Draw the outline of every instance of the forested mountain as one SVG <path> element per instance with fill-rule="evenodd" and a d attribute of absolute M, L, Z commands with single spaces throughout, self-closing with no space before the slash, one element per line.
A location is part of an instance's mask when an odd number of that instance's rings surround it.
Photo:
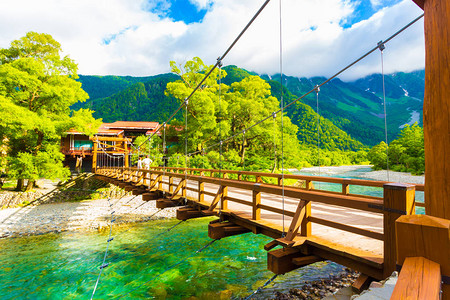
<path fill-rule="evenodd" d="M 382 95 L 382 83 L 380 74 L 375 74 L 347 83 L 336 78 L 321 88 L 319 94 L 320 130 L 322 147 L 329 149 L 359 149 L 363 144 L 371 146 L 384 140 L 384 115 Z M 180 79 L 176 74 L 164 74 L 149 77 L 91 76 L 80 76 L 83 87 L 90 95 L 90 99 L 78 107 L 87 107 L 96 111 L 94 116 L 108 122 L 119 120 L 157 121 L 162 122 L 178 107 L 178 101 L 163 94 L 167 83 Z M 395 139 L 405 123 L 412 124 L 416 121 L 421 125 L 424 87 L 424 70 L 410 73 L 397 73 L 385 76 L 388 132 L 389 140 Z M 287 114 L 299 128 L 298 139 L 307 144 L 316 144 L 317 132 L 316 93 L 311 94 L 287 108 Z M 284 76 L 283 91 L 285 104 L 294 100 L 325 80 L 323 77 L 303 78 Z M 222 81 L 226 85 L 256 74 L 234 66 L 228 66 L 223 68 L 228 74 Z M 280 99 L 279 75 L 261 75 L 271 86 L 273 95 Z"/>
<path fill-rule="evenodd" d="M 89 95 L 91 99 L 103 98 L 108 97 L 123 90 L 132 85 L 139 82 L 145 82 L 156 76 L 141 77 L 123 76 L 91 76 L 79 75 L 78 81 L 82 82 L 82 87 Z"/>
<path fill-rule="evenodd" d="M 82 104 L 82 107 L 91 109 L 95 111 L 94 117 L 98 118 L 102 118 L 104 122 L 113 122 L 118 120 L 137 121 L 153 121 L 164 122 L 178 106 L 177 100 L 172 97 L 166 97 L 164 93 L 167 83 L 179 79 L 178 75 L 170 74 L 163 74 L 150 77 L 137 77 L 130 81 L 127 76 L 123 81 L 109 78 L 110 76 L 102 77 L 100 81 L 96 78 L 98 87 L 91 86 L 93 80 L 86 80 L 88 76 L 84 76 L 84 82 L 89 82 L 88 87 L 85 91 L 94 90 L 99 91 L 93 95 L 97 95 L 100 93 L 105 94 L 106 90 L 102 84 L 108 85 L 114 85 L 113 82 L 119 82 L 113 89 L 117 89 L 121 86 L 129 86 L 108 97 L 102 98 L 96 98 L 92 95 L 89 100 Z M 85 87 L 83 82 L 83 89 Z"/>
<path fill-rule="evenodd" d="M 320 115 L 330 120 L 337 126 L 358 140 L 368 145 L 373 145 L 384 139 L 384 113 L 382 93 L 382 79 L 380 74 L 374 74 L 353 82 L 344 82 L 339 79 L 335 79 L 320 88 L 319 97 L 319 109 Z M 392 140 L 396 138 L 405 124 L 411 125 L 416 121 L 421 125 L 422 119 L 424 84 L 424 71 L 409 73 L 397 73 L 385 76 L 385 80 L 388 139 Z M 285 85 L 289 91 L 295 95 L 300 96 L 314 88 L 314 86 L 323 82 L 326 78 L 321 77 L 307 78 L 299 78 L 287 76 L 283 76 Z M 300 101 L 316 109 L 316 93 L 311 93 Z M 279 74 L 271 77 L 265 75 L 261 76 L 267 80 L 271 79 L 279 82 Z"/>

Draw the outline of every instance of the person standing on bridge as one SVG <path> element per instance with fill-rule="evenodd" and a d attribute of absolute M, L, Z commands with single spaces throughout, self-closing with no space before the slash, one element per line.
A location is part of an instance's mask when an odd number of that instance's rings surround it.
<path fill-rule="evenodd" d="M 138 169 L 142 169 L 143 165 L 142 157 L 140 155 L 137 162 L 137 167 Z"/>
<path fill-rule="evenodd" d="M 150 164 L 151 166 L 152 161 L 149 156 L 148 154 L 146 157 L 146 158 L 143 159 L 142 164 L 143 162 L 143 167 L 148 170 L 150 169 Z"/>

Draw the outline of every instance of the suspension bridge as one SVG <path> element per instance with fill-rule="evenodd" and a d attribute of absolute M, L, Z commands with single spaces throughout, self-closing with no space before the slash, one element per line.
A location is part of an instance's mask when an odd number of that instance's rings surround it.
<path fill-rule="evenodd" d="M 429 86 L 441 91 L 449 84 L 448 68 L 448 36 L 433 18 L 447 25 L 450 7 L 446 1 L 432 0 L 414 0 L 425 12 L 425 21 L 427 52 L 427 72 L 425 103 L 440 121 L 424 119 L 424 123 L 434 124 L 425 129 L 427 165 L 427 181 L 426 185 L 285 174 L 282 163 L 281 174 L 234 170 L 163 167 L 139 168 L 130 166 L 130 150 L 127 145 L 132 141 L 122 138 L 94 138 L 93 171 L 98 178 L 119 186 L 136 195 L 142 195 L 143 201 L 155 201 L 158 208 L 177 207 L 177 219 L 182 220 L 214 216 L 218 218 L 208 224 L 208 236 L 215 240 L 246 233 L 262 234 L 274 239 L 263 248 L 267 253 L 267 268 L 275 274 L 283 274 L 305 265 L 324 260 L 331 260 L 361 272 L 360 278 L 353 284 L 355 288 L 362 289 L 372 280 L 386 279 L 393 271 L 403 268 L 392 298 L 399 299 L 409 298 L 438 299 L 442 293 L 444 299 L 450 299 L 450 231 L 449 194 L 444 193 L 448 188 L 448 160 L 441 153 L 447 153 L 449 142 L 448 136 L 438 138 L 426 131 L 430 128 L 444 130 L 448 120 L 448 113 L 443 115 L 439 105 L 446 102 L 444 94 L 430 92 Z M 312 92 L 317 94 L 317 103 L 321 87 L 375 51 L 380 50 L 382 67 L 385 44 L 420 19 L 423 14 L 325 81 L 294 101 L 285 105 L 282 96 L 280 109 L 237 134 L 223 139 L 218 143 L 197 151 L 188 153 L 186 139 L 186 158 L 212 148 L 222 149 L 222 145 L 278 114 L 283 115 L 284 109 Z M 184 130 L 188 131 L 187 124 L 189 100 L 215 68 L 221 68 L 223 59 L 268 3 L 267 0 L 235 40 L 177 109 L 152 136 L 163 130 L 163 149 L 165 149 L 165 127 L 181 109 L 186 108 L 186 122 Z M 382 196 L 371 196 L 354 193 L 354 186 L 370 187 L 382 191 Z M 322 183 L 340 184 L 339 192 L 315 188 Z M 425 191 L 425 203 L 415 202 L 415 191 Z M 415 216 L 415 208 L 425 206 L 427 215 Z M 286 184 L 287 180 L 296 181 L 295 185 Z M 280 74 L 282 74 L 282 60 L 280 55 Z M 430 145 L 437 147 L 430 151 Z M 280 54 L 282 46 L 280 37 Z"/>
<path fill-rule="evenodd" d="M 142 195 L 144 201 L 156 201 L 157 208 L 178 207 L 177 218 L 181 220 L 211 216 L 218 216 L 208 227 L 209 238 L 218 239 L 249 232 L 265 235 L 275 239 L 264 247 L 268 252 L 268 269 L 277 274 L 283 274 L 305 265 L 328 259 L 358 270 L 371 277 L 380 280 L 390 275 L 395 269 L 395 237 L 393 233 L 396 218 L 404 214 L 413 214 L 415 209 L 414 190 L 423 191 L 424 185 L 408 185 L 364 180 L 295 175 L 284 175 L 284 179 L 296 179 L 304 186 L 284 186 L 284 209 L 282 209 L 282 174 L 241 171 L 153 167 L 149 170 L 127 167 L 100 167 L 96 172 L 99 178 L 119 186 L 136 195 Z M 353 194 L 349 192 L 352 186 L 367 186 L 384 189 L 385 198 Z M 313 182 L 335 183 L 342 185 L 342 192 L 334 192 L 315 189 Z M 276 184 L 263 183 L 268 178 L 275 179 Z M 282 249 L 271 250 L 277 246 L 282 246 Z M 416 205 L 423 206 L 423 202 Z"/>

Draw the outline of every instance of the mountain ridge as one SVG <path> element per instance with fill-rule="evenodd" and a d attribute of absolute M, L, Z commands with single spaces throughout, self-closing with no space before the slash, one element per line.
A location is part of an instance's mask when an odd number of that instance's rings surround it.
<path fill-rule="evenodd" d="M 354 139 L 365 145 L 372 146 L 384 139 L 384 115 L 381 74 L 373 74 L 351 82 L 345 82 L 337 78 L 322 87 L 318 95 L 319 103 L 319 112 L 322 124 L 324 136 L 334 133 L 345 140 L 342 143 L 334 139 L 337 148 L 346 149 L 351 144 L 358 144 L 348 140 Z M 169 82 L 180 79 L 176 74 L 167 73 L 148 77 L 114 76 L 91 76 L 81 75 L 79 80 L 91 98 L 84 103 L 79 103 L 72 108 L 76 109 L 81 107 L 95 110 L 94 116 L 108 122 L 119 120 L 152 121 L 164 122 L 179 105 L 176 99 L 164 95 L 165 85 Z M 385 76 L 387 119 L 389 140 L 393 140 L 398 134 L 404 124 L 416 121 L 421 125 L 422 121 L 424 81 L 424 70 L 407 73 L 402 72 L 391 74 Z M 299 140 L 308 144 L 312 142 L 304 134 L 312 134 L 312 119 L 317 119 L 316 110 L 317 102 L 316 93 L 311 93 L 300 100 L 286 110 L 288 115 L 299 128 Z M 283 75 L 283 94 L 285 98 L 285 104 L 298 98 L 325 80 L 324 76 L 308 78 Z M 227 76 L 221 81 L 229 86 L 232 82 L 239 81 L 248 76 L 259 76 L 271 85 L 273 95 L 279 99 L 281 95 L 280 75 L 259 75 L 236 66 L 232 65 L 222 68 L 227 72 Z M 348 134 L 348 138 L 341 133 L 338 129 Z M 301 127 L 302 123 L 308 130 Z M 306 114 L 303 118 L 301 113 Z"/>

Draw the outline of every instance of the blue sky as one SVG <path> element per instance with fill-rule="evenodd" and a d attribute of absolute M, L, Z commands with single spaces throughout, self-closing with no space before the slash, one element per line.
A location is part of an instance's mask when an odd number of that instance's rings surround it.
<path fill-rule="evenodd" d="M 155 8 L 150 11 L 155 12 L 162 18 L 167 17 L 175 21 L 182 21 L 187 24 L 190 24 L 196 22 L 201 22 L 206 14 L 208 7 L 202 7 L 202 8 L 187 0 L 173 0 L 169 2 L 165 1 L 157 1 L 155 4 Z"/>
<path fill-rule="evenodd" d="M 0 4 L 0 47 L 8 47 L 11 41 L 20 37 L 29 31 L 47 32 L 60 42 L 65 52 L 78 63 L 80 74 L 144 76 L 170 72 L 169 62 L 173 60 L 181 64 L 197 55 L 208 64 L 214 64 L 217 57 L 221 55 L 265 0 L 65 0 L 2 0 Z M 423 12 L 410 0 L 281 0 L 282 8 L 284 72 L 289 75 L 303 77 L 330 75 L 368 50 Z M 279 71 L 279 0 L 271 0 L 260 16 L 224 60 L 225 65 L 233 64 L 262 74 L 273 74 Z M 385 51 L 386 67 L 387 72 L 418 70 L 424 67 L 423 21 L 421 21 L 400 35 L 388 45 Z M 380 71 L 379 53 L 375 53 L 340 77 L 344 80 L 351 80 Z"/>

